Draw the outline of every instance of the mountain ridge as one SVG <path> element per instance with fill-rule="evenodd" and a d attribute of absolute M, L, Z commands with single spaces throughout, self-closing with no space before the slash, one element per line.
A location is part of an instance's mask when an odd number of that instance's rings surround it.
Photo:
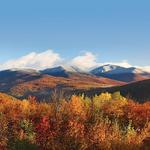
<path fill-rule="evenodd" d="M 110 88 L 114 88 L 118 86 L 119 87 L 125 85 L 130 85 L 130 83 L 148 79 L 150 79 L 150 76 L 144 76 L 148 74 L 140 70 L 135 71 L 137 72 L 125 73 L 128 71 L 132 71 L 136 69 L 137 68 L 129 68 L 131 69 L 120 67 L 119 65 L 119 71 L 116 71 L 117 68 L 118 70 L 118 66 L 113 66 L 111 65 L 109 66 L 100 70 L 103 73 L 96 75 L 92 72 L 85 72 L 81 70 L 78 68 L 70 67 L 66 67 L 60 66 L 52 68 L 48 68 L 44 70 L 24 69 L 13 69 L 0 71 L 0 92 L 4 92 L 18 98 L 25 98 L 29 96 L 29 95 L 33 95 L 40 98 L 41 99 L 45 99 L 50 97 L 50 94 L 53 89 L 58 88 L 61 90 L 70 91 L 78 90 L 81 92 L 85 90 L 95 89 L 100 88 L 103 90 Z M 111 74 L 110 72 L 115 70 L 117 73 L 115 74 Z M 119 72 L 123 70 L 123 74 Z M 106 72 L 107 74 L 104 73 Z"/>
<path fill-rule="evenodd" d="M 106 64 L 108 65 L 104 65 L 96 68 L 90 71 L 90 73 L 95 75 L 98 76 L 102 76 L 108 78 L 125 82 L 132 82 L 148 79 L 150 78 L 150 73 L 138 68 L 134 67 L 129 67 L 127 68 L 115 65 L 114 65 Z"/>

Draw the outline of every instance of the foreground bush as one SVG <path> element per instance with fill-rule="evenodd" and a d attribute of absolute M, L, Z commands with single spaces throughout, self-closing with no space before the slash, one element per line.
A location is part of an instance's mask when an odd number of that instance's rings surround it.
<path fill-rule="evenodd" d="M 148 102 L 141 104 L 134 102 L 123 97 L 117 92 L 113 94 L 105 93 L 100 94 L 102 95 L 97 95 L 92 99 L 82 96 L 72 96 L 71 100 L 62 100 L 55 102 L 49 103 L 38 103 L 35 99 L 31 97 L 27 100 L 20 101 L 4 95 L 0 96 L 0 150 L 69 150 L 136 150 L 145 149 L 149 148 L 148 143 L 144 143 L 150 136 L 150 102 Z"/>

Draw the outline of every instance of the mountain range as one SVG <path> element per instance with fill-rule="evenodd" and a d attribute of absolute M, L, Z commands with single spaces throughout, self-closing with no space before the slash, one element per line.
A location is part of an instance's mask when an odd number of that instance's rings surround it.
<path fill-rule="evenodd" d="M 59 66 L 54 68 L 50 68 L 40 71 L 42 74 L 46 74 L 59 77 L 70 77 L 68 76 L 72 73 L 85 73 L 90 75 L 94 75 L 98 77 L 104 77 L 119 81 L 126 82 L 126 83 L 138 81 L 150 78 L 150 72 L 147 72 L 141 69 L 133 67 L 127 68 L 115 65 L 112 65 L 109 64 L 105 65 L 98 67 L 86 72 L 76 67 L 71 66 L 69 67 Z"/>
<path fill-rule="evenodd" d="M 126 89 L 131 89 L 128 87 L 132 87 L 133 83 L 138 85 L 133 88 L 137 88 L 139 84 L 141 87 L 141 82 L 145 84 L 150 82 L 147 80 L 150 79 L 150 73 L 134 67 L 128 68 L 123 67 L 115 65 L 108 64 L 93 69 L 87 72 L 84 71 L 79 68 L 71 66 L 60 66 L 52 68 L 48 68 L 43 70 L 25 69 L 16 69 L 4 70 L 0 71 L 0 92 L 4 92 L 18 98 L 25 98 L 31 95 L 38 97 L 36 98 L 48 99 L 50 98 L 50 94 L 55 88 L 60 89 L 64 91 L 72 93 L 72 91 L 79 91 L 79 93 L 85 91 L 101 89 L 100 91 L 107 90 L 113 91 L 118 90 L 124 91 Z M 131 92 L 132 97 L 134 97 L 134 92 Z M 124 92 L 122 94 L 130 94 L 130 93 Z M 146 86 L 146 88 L 150 88 L 150 86 Z M 144 99 L 148 98 L 146 95 Z M 145 89 L 141 89 L 141 93 L 142 91 Z M 137 81 L 141 81 L 140 83 Z"/>
<path fill-rule="evenodd" d="M 119 66 L 113 65 L 109 65 L 109 64 L 107 65 L 101 66 L 92 70 L 91 72 L 90 70 L 91 73 L 97 76 L 101 76 L 116 80 L 125 82 L 129 83 L 130 82 L 141 81 L 139 80 L 149 79 L 150 77 L 150 73 L 138 68 L 133 67 L 127 68 Z"/>

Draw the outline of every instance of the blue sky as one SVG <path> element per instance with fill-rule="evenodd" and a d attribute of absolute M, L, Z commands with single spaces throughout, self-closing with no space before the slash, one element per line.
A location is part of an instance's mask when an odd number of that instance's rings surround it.
<path fill-rule="evenodd" d="M 123 0 L 125 1 L 117 0 L 70 0 L 26 0 L 22 1 L 18 0 L 4 0 L 0 2 L 0 63 L 2 64 L 9 60 L 18 58 L 22 56 L 27 55 L 32 52 L 40 53 L 49 49 L 53 49 L 54 52 L 59 54 L 64 59 L 73 59 L 80 55 L 84 55 L 83 53 L 88 51 L 97 56 L 97 61 L 102 63 L 107 62 L 120 62 L 126 59 L 130 64 L 140 66 L 150 66 L 150 62 L 149 58 L 150 54 L 150 0 Z"/>

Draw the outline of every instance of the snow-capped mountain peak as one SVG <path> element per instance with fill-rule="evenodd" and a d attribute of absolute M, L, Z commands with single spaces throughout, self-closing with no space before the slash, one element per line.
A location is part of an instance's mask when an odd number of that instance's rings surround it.
<path fill-rule="evenodd" d="M 120 71 L 124 69 L 125 68 L 115 65 L 114 65 L 106 64 L 108 65 L 104 65 L 96 68 L 91 71 L 91 73 L 95 74 L 108 73 L 109 73 L 113 71 Z"/>
<path fill-rule="evenodd" d="M 111 71 L 116 69 L 120 67 L 119 66 L 107 64 L 107 65 L 102 66 L 98 69 L 102 71 L 102 73 Z"/>
<path fill-rule="evenodd" d="M 92 70 L 91 73 L 96 74 L 94 75 L 103 74 L 117 74 L 128 73 L 132 73 L 141 74 L 148 73 L 143 70 L 138 68 L 132 67 L 127 68 L 115 65 L 107 64 L 108 65 L 104 65 L 99 67 Z"/>
<path fill-rule="evenodd" d="M 54 76 L 64 77 L 68 77 L 70 74 L 71 73 L 80 73 L 83 71 L 78 68 L 73 66 L 64 65 L 66 66 L 62 65 L 62 66 L 54 67 L 55 68 L 50 68 L 43 70 L 39 71 L 43 74 L 46 74 Z"/>

